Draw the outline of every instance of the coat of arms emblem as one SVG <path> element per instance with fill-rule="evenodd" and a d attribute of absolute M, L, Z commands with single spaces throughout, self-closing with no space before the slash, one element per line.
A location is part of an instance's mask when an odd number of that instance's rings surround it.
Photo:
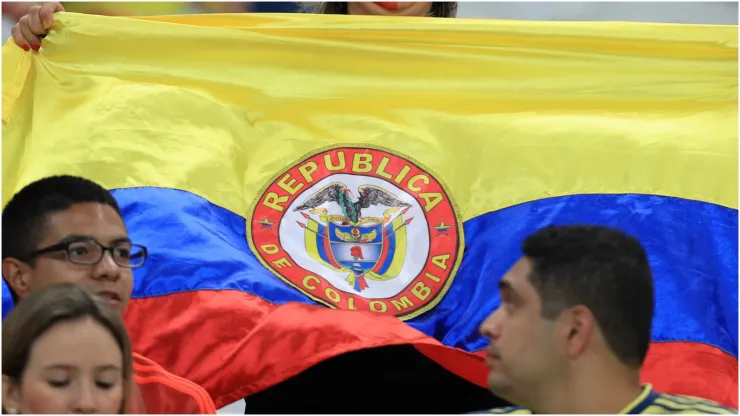
<path fill-rule="evenodd" d="M 292 166 L 270 183 L 260 195 L 250 216 L 247 228 L 250 246 L 261 262 L 277 276 L 311 298 L 331 307 L 391 314 L 403 319 L 419 315 L 438 303 L 451 283 L 462 256 L 462 230 L 454 205 L 443 185 L 426 169 L 407 158 L 368 146 L 354 147 L 347 146 L 323 151 L 312 155 Z"/>
<path fill-rule="evenodd" d="M 355 291 L 360 292 L 368 287 L 367 280 L 384 281 L 392 279 L 398 275 L 404 260 L 407 243 L 406 227 L 414 217 L 403 218 L 411 206 L 385 189 L 371 185 L 363 185 L 358 188 L 359 198 L 355 199 L 351 190 L 343 183 L 333 182 L 310 196 L 294 210 L 301 211 L 308 210 L 312 213 L 318 215 L 318 222 L 305 213 L 307 224 L 299 223 L 307 232 L 306 239 L 316 239 L 316 245 L 324 245 L 328 250 L 307 250 L 315 260 L 323 262 L 335 269 L 348 272 L 347 281 Z M 383 217 L 368 217 L 362 215 L 362 210 L 374 205 L 384 207 Z M 341 208 L 341 213 L 329 213 L 327 208 L 319 208 L 327 202 L 333 202 Z M 313 241 L 309 246 L 313 249 Z"/>

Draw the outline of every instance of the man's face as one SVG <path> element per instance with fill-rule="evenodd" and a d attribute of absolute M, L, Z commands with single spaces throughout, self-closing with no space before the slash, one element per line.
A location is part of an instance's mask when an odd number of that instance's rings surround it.
<path fill-rule="evenodd" d="M 565 357 L 563 347 L 556 342 L 555 322 L 541 317 L 541 298 L 528 278 L 532 267 L 528 259 L 522 258 L 503 277 L 500 284 L 501 306 L 490 315 L 480 326 L 480 333 L 490 339 L 486 363 L 490 369 L 488 377 L 489 388 L 499 396 L 515 403 L 521 398 L 537 390 L 539 386 L 560 376 Z"/>
<path fill-rule="evenodd" d="M 65 251 L 58 251 L 37 256 L 33 266 L 13 259 L 6 259 L 3 263 L 3 273 L 9 284 L 22 299 L 38 289 L 57 283 L 67 282 L 81 285 L 107 299 L 112 306 L 122 314 L 132 293 L 133 278 L 131 269 L 122 267 L 115 263 L 110 252 L 106 252 L 99 263 L 90 265 L 83 265 L 70 262 Z M 128 235 L 122 220 L 113 208 L 108 205 L 96 203 L 83 203 L 74 205 L 65 211 L 55 213 L 49 216 L 43 236 L 36 249 L 40 250 L 65 241 L 93 240 L 104 246 L 109 247 L 121 241 L 128 241 Z"/>

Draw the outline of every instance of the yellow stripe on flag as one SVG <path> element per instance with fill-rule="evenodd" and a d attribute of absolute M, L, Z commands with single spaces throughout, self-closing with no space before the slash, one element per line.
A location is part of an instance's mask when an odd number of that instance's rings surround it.
<path fill-rule="evenodd" d="M 588 22 L 519 22 L 455 19 L 387 19 L 363 16 L 264 15 L 158 17 L 145 19 L 60 14 L 39 55 L 23 51 L 10 41 L 3 49 L 3 204 L 26 183 L 54 173 L 80 174 L 111 188 L 155 186 L 188 190 L 243 216 L 268 180 L 307 154 L 334 144 L 370 144 L 418 159 L 448 186 L 465 219 L 527 201 L 577 193 L 646 193 L 688 198 L 737 208 L 737 26 L 713 26 Z"/>

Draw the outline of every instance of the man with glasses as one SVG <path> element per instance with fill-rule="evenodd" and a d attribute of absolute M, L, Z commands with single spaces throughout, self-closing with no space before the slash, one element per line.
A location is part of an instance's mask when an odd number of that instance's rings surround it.
<path fill-rule="evenodd" d="M 70 176 L 55 176 L 42 179 L 28 185 L 16 194 L 5 207 L 2 214 L 2 273 L 16 303 L 40 288 L 63 282 L 80 284 L 108 300 L 111 306 L 122 314 L 131 296 L 133 283 L 132 269 L 144 265 L 148 250 L 130 240 L 117 202 L 107 190 L 95 183 L 82 178 Z M 180 414 L 216 414 L 213 402 L 205 391 L 194 383 L 174 375 L 139 354 L 134 353 L 134 381 L 138 389 L 132 409 L 133 413 Z"/>

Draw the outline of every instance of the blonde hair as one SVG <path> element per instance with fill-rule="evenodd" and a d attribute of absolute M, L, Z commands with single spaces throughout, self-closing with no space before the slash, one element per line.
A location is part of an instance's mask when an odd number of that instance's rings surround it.
<path fill-rule="evenodd" d="M 133 385 L 132 352 L 130 339 L 120 315 L 103 300 L 79 285 L 65 283 L 48 287 L 32 294 L 16 306 L 2 323 L 2 373 L 14 382 L 19 383 L 27 366 L 31 348 L 39 337 L 56 324 L 90 317 L 109 331 L 120 348 L 123 356 L 123 398 L 120 414 L 128 413 Z"/>
<path fill-rule="evenodd" d="M 304 12 L 319 14 L 347 14 L 347 2 L 306 2 L 302 4 Z M 452 18 L 456 17 L 458 4 L 457 2 L 433 2 L 428 17 Z"/>

